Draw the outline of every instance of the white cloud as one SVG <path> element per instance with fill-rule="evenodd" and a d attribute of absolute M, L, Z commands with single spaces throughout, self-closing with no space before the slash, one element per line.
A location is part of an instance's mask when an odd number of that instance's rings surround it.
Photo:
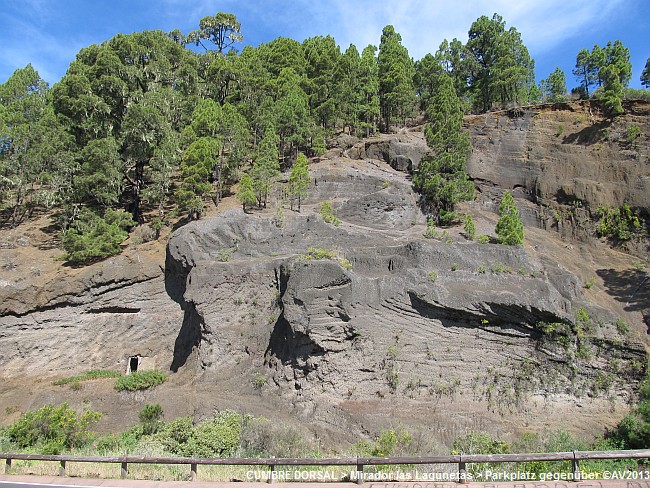
<path fill-rule="evenodd" d="M 391 23 L 402 36 L 404 44 L 414 58 L 419 59 L 427 53 L 436 51 L 442 40 L 456 37 L 464 42 L 472 22 L 482 15 L 490 17 L 496 12 L 504 18 L 507 28 L 515 26 L 532 53 L 540 53 L 556 47 L 568 38 L 578 36 L 581 30 L 609 16 L 623 0 L 574 0 L 570 2 L 563 0 L 479 0 L 451 3 L 445 0 L 403 0 L 388 2 L 380 2 L 368 0 L 332 0 L 328 2 L 320 2 L 320 16 L 311 19 L 312 25 L 327 27 L 344 49 L 351 42 L 361 48 L 370 43 L 378 45 L 382 28 Z M 310 0 L 295 0 L 291 3 L 296 9 L 309 10 Z"/>

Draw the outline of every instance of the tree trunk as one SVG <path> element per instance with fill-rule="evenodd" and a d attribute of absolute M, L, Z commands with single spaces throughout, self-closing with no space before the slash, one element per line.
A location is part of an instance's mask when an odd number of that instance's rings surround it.
<path fill-rule="evenodd" d="M 144 185 L 144 169 L 145 163 L 142 161 L 137 161 L 135 168 L 135 177 L 131 191 L 132 195 L 132 212 L 133 220 L 142 225 L 144 222 L 141 211 L 141 191 Z"/>
<path fill-rule="evenodd" d="M 213 201 L 216 207 L 218 206 L 220 201 L 221 195 L 221 183 L 222 165 L 220 161 L 213 167 L 213 181 L 216 186 L 216 190 L 214 194 Z"/>

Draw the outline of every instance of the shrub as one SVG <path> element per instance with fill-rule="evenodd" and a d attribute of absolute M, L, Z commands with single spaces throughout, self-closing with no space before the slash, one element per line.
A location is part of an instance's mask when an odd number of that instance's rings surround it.
<path fill-rule="evenodd" d="M 70 383 L 75 383 L 92 380 L 104 378 L 115 378 L 120 377 L 123 375 L 116 371 L 108 370 L 92 370 L 76 376 L 61 379 L 52 383 L 55 385 L 64 385 Z"/>
<path fill-rule="evenodd" d="M 438 274 L 436 270 L 431 270 L 428 274 L 428 279 L 432 282 L 436 282 L 438 278 Z"/>
<path fill-rule="evenodd" d="M 194 426 L 183 448 L 183 455 L 187 456 L 206 457 L 225 457 L 233 455 L 240 443 L 242 427 L 247 422 L 251 420 L 251 417 L 241 415 L 231 411 L 224 411 L 219 413 L 212 418 Z"/>
<path fill-rule="evenodd" d="M 624 204 L 622 208 L 597 207 L 595 216 L 598 221 L 596 225 L 596 231 L 599 236 L 614 239 L 620 241 L 627 241 L 633 238 L 634 235 L 642 231 L 642 223 L 640 219 L 628 204 Z"/>
<path fill-rule="evenodd" d="M 144 390 L 161 384 L 167 381 L 168 377 L 164 372 L 157 370 L 151 371 L 140 371 L 134 372 L 129 375 L 118 378 L 115 383 L 115 389 L 119 391 L 133 391 Z"/>
<path fill-rule="evenodd" d="M 629 326 L 623 319 L 619 318 L 618 318 L 615 323 L 617 331 L 620 335 L 624 335 L 628 333 L 630 329 L 629 330 Z"/>
<path fill-rule="evenodd" d="M 128 213 L 108 209 L 103 216 L 87 210 L 81 213 L 79 217 L 68 230 L 64 231 L 62 241 L 63 247 L 67 254 L 63 257 L 73 263 L 82 263 L 104 258 L 119 253 L 122 249 L 121 244 L 128 236 L 128 230 L 137 225 Z"/>
<path fill-rule="evenodd" d="M 490 241 L 490 236 L 484 234 L 477 236 L 477 242 L 480 244 L 488 244 Z"/>
<path fill-rule="evenodd" d="M 153 434 L 160 428 L 163 411 L 161 404 L 147 404 L 143 408 L 139 413 L 139 419 L 143 428 L 143 434 L 148 435 Z"/>
<path fill-rule="evenodd" d="M 326 223 L 331 223 L 336 226 L 340 225 L 340 220 L 334 215 L 332 207 L 330 203 L 326 199 L 322 204 L 320 211 L 321 216 Z"/>
<path fill-rule="evenodd" d="M 235 248 L 222 248 L 217 251 L 216 260 L 219 262 L 228 262 L 230 261 L 235 250 Z"/>
<path fill-rule="evenodd" d="M 429 238 L 436 238 L 440 237 L 440 235 L 437 230 L 435 224 L 434 219 L 430 217 L 427 221 L 427 228 L 424 234 L 424 237 Z"/>
<path fill-rule="evenodd" d="M 82 446 L 90 440 L 91 434 L 88 428 L 101 418 L 101 413 L 89 410 L 81 414 L 70 408 L 67 402 L 57 407 L 52 404 L 48 404 L 35 411 L 27 412 L 18 420 L 8 427 L 7 431 L 11 441 L 16 443 L 20 448 L 35 447 L 46 454 L 59 454 L 62 450 Z"/>
<path fill-rule="evenodd" d="M 303 257 L 308 260 L 314 259 L 315 260 L 330 259 L 334 259 L 337 257 L 337 253 L 334 251 L 329 249 L 308 247 L 308 253 Z"/>
<path fill-rule="evenodd" d="M 627 129 L 626 134 L 626 138 L 627 142 L 631 145 L 635 144 L 637 139 L 641 136 L 642 132 L 640 127 L 636 124 L 631 124 Z"/>
<path fill-rule="evenodd" d="M 510 447 L 508 443 L 493 438 L 486 432 L 470 432 L 465 435 L 457 438 L 453 441 L 453 451 L 465 454 L 505 454 L 510 453 Z M 490 466 L 486 463 L 474 463 L 469 466 L 469 471 L 473 474 L 483 472 Z"/>
<path fill-rule="evenodd" d="M 441 226 L 450 226 L 461 222 L 462 217 L 459 213 L 452 211 L 447 211 L 441 208 L 439 215 L 439 221 Z"/>
<path fill-rule="evenodd" d="M 245 424 L 242 430 L 241 437 L 241 446 L 245 456 L 258 457 L 267 457 L 271 456 L 280 457 L 314 457 L 314 449 L 309 440 L 309 436 L 302 432 L 294 425 L 279 425 L 266 419 L 255 419 Z"/>

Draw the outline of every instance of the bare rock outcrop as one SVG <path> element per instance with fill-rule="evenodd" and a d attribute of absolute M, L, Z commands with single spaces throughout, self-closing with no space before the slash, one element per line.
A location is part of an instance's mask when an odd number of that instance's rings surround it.
<path fill-rule="evenodd" d="M 544 408 L 562 408 L 584 396 L 597 397 L 593 384 L 614 374 L 609 359 L 613 353 L 630 375 L 610 387 L 608 395 L 625 398 L 640 373 L 633 368 L 646 356 L 640 345 L 619 339 L 612 313 L 586 301 L 578 278 L 552 264 L 532 259 L 521 249 L 457 241 L 453 244 L 413 236 L 402 225 L 399 206 L 382 210 L 389 217 L 366 221 L 364 226 L 345 219 L 339 227 L 324 223 L 318 214 L 308 210 L 290 216 L 280 227 L 263 217 L 232 211 L 211 219 L 187 225 L 172 236 L 168 249 L 168 280 L 182 283 L 182 306 L 192 314 L 186 321 L 188 338 L 176 352 L 180 368 L 195 349 L 198 355 L 199 382 L 228 381 L 223 378 L 242 375 L 264 395 L 282 399 L 315 422 L 334 423 L 346 413 L 363 423 L 377 399 L 401 398 L 416 411 L 434 399 L 452 402 L 458 416 L 478 410 L 497 427 L 507 411 L 512 421 L 539 407 L 538 400 L 544 398 Z M 591 339 L 577 339 L 585 325 L 576 321 L 576 313 L 582 306 L 593 322 L 586 333 Z M 343 217 L 347 204 L 358 207 L 357 195 L 344 200 L 342 188 L 335 209 Z M 596 400 L 587 409 L 594 418 L 604 406 Z M 427 416 L 443 423 L 443 414 L 426 408 Z M 411 188 L 395 184 L 406 200 Z M 329 181 L 336 178 L 336 171 L 323 177 Z M 366 175 L 368 188 L 373 188 L 372 178 Z"/>

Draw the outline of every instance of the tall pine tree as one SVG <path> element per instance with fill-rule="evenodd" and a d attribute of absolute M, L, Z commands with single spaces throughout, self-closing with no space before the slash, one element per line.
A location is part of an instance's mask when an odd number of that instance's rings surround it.
<path fill-rule="evenodd" d="M 432 153 L 423 159 L 417 172 L 413 177 L 414 187 L 422 196 L 423 207 L 439 224 L 441 212 L 453 212 L 455 205 L 462 200 L 474 199 L 474 186 L 465 171 L 466 160 L 472 150 L 468 133 L 462 130 L 463 116 L 461 104 L 456 94 L 451 77 L 444 72 L 439 75 L 438 89 L 427 107 L 427 117 L 429 122 L 425 127 L 425 136 Z"/>

